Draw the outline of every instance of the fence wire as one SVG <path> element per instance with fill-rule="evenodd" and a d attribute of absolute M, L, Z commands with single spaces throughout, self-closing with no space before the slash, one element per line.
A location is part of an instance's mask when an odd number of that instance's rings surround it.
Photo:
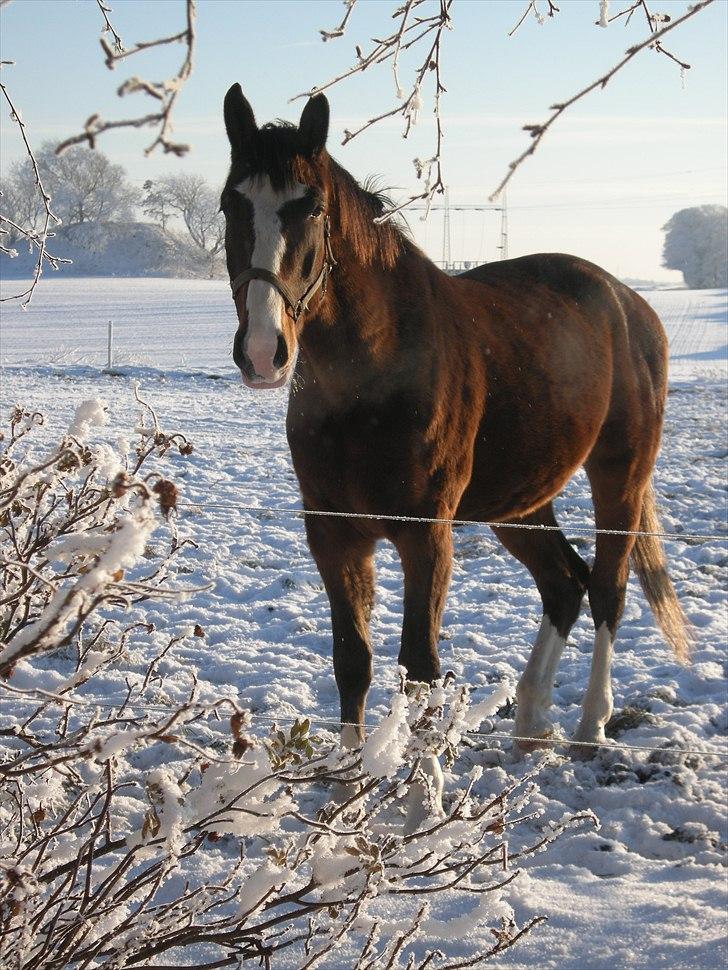
<path fill-rule="evenodd" d="M 193 711 L 198 710 L 200 714 L 219 712 L 220 704 L 229 701 L 231 709 L 240 709 L 240 701 L 233 698 L 221 698 L 214 702 L 197 702 L 176 704 L 161 702 L 154 704 L 136 702 L 125 696 L 114 698 L 86 697 L 82 698 L 58 694 L 39 688 L 17 688 L 0 682 L 0 688 L 6 688 L 10 693 L 44 698 L 47 702 L 74 706 L 127 709 L 167 715 L 181 708 Z M 524 742 L 540 746 L 610 750 L 620 750 L 668 754 L 689 754 L 728 760 L 728 745 L 722 751 L 715 748 L 642 745 L 613 741 L 599 743 L 555 737 L 537 737 L 496 732 L 484 732 L 469 730 L 463 732 L 463 736 L 485 742 L 496 741 Z M 334 717 L 321 716 L 318 712 L 296 712 L 277 715 L 247 711 L 251 720 L 272 724 L 294 723 L 306 719 L 323 727 L 331 727 L 338 729 L 345 726 L 360 727 L 371 730 L 375 725 L 370 721 L 359 725 L 353 722 L 346 722 Z"/>
<path fill-rule="evenodd" d="M 306 518 L 305 516 L 393 522 L 485 527 L 496 529 L 515 529 L 546 532 L 564 532 L 582 535 L 605 535 L 647 537 L 678 541 L 705 541 L 728 542 L 728 534 L 672 532 L 655 532 L 635 530 L 604 529 L 582 524 L 554 525 L 418 516 L 288 508 L 278 508 L 234 503 L 182 501 L 177 503 L 178 507 L 223 509 L 250 514 L 256 513 L 271 516 Z"/>

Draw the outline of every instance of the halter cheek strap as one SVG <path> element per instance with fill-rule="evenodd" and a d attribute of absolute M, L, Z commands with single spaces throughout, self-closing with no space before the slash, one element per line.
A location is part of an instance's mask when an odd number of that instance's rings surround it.
<path fill-rule="evenodd" d="M 276 274 L 264 268 L 258 267 L 250 267 L 239 274 L 230 282 L 233 300 L 242 286 L 254 279 L 259 279 L 269 283 L 282 295 L 287 311 L 295 322 L 307 309 L 313 296 L 322 288 L 324 293 L 329 274 L 337 264 L 332 252 L 330 238 L 330 220 L 327 214 L 324 223 L 324 257 L 321 270 L 316 278 L 304 292 L 301 297 L 297 299 L 287 284 Z"/>

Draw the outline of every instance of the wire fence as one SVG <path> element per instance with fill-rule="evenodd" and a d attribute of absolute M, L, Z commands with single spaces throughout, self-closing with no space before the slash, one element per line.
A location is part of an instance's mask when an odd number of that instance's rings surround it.
<path fill-rule="evenodd" d="M 286 517 L 298 517 L 311 516 L 376 521 L 448 525 L 452 527 L 467 526 L 525 530 L 561 532 L 565 529 L 558 525 L 518 522 L 509 522 L 421 516 L 398 514 L 373 513 L 265 507 L 218 502 L 179 502 L 179 506 L 214 508 L 247 513 Z M 728 542 L 728 529 L 723 533 L 711 533 L 676 531 L 649 532 L 641 530 L 605 529 L 583 524 L 570 524 L 565 527 L 568 532 L 579 535 L 608 535 L 658 538 L 662 540 L 693 542 Z M 164 357 L 169 361 L 171 355 L 177 354 L 175 348 L 134 350 L 124 356 L 130 358 L 126 362 L 116 356 L 112 347 L 113 322 L 109 321 L 109 347 L 80 352 L 77 348 L 66 353 L 81 353 L 80 363 L 83 357 L 108 357 L 107 366 L 136 366 L 134 359 L 142 366 L 144 360 L 153 357 Z M 188 348 L 180 348 L 179 355 L 183 361 L 193 352 Z M 226 375 L 216 373 L 214 376 L 224 379 Z M 224 353 L 229 351 L 226 343 Z"/>
<path fill-rule="evenodd" d="M 491 731 L 487 732 L 468 730 L 463 732 L 463 736 L 472 739 L 478 739 L 483 747 L 497 741 L 492 747 L 500 750 L 500 742 L 522 742 L 542 748 L 554 748 L 561 747 L 594 750 L 621 750 L 648 753 L 695 755 L 728 760 L 728 744 L 721 749 L 714 747 L 697 747 L 667 742 L 661 746 L 625 743 L 615 740 L 602 742 L 584 741 L 559 737 L 540 737 Z M 115 697 L 78 697 L 59 694 L 39 688 L 18 688 L 5 684 L 0 685 L 12 693 L 41 697 L 53 703 L 105 709 L 116 708 L 168 715 L 182 707 L 192 711 L 199 710 L 200 714 L 219 712 L 220 705 L 228 701 L 232 710 L 240 708 L 240 701 L 233 698 L 219 698 L 214 702 L 196 702 L 175 704 L 170 702 L 144 703 L 131 700 L 128 695 Z M 360 724 L 343 721 L 331 713 L 316 711 L 283 713 L 276 715 L 247 711 L 250 720 L 275 725 L 293 723 L 306 719 L 312 724 L 338 729 L 347 726 L 370 729 L 376 726 L 371 721 Z"/>
<path fill-rule="evenodd" d="M 164 358 L 169 368 L 182 367 L 198 370 L 211 366 L 215 371 L 213 377 L 229 376 L 236 372 L 231 360 L 232 330 L 219 322 L 229 318 L 229 289 L 226 280 L 186 281 L 195 284 L 194 288 L 171 296 L 160 295 L 160 287 L 154 279 L 147 279 L 140 298 L 141 308 L 125 311 L 131 315 L 121 320 L 112 318 L 119 312 L 119 302 L 112 299 L 91 301 L 85 312 L 79 308 L 77 300 L 73 302 L 73 343 L 69 338 L 69 328 L 51 317 L 52 308 L 40 307 L 38 321 L 45 344 L 29 355 L 26 349 L 28 334 L 27 318 L 9 319 L 4 324 L 4 345 L 0 365 L 31 364 L 110 366 L 116 368 L 150 366 L 162 368 L 159 362 Z M 695 297 L 682 308 L 662 307 L 661 313 L 668 338 L 671 357 L 677 360 L 694 353 L 711 327 L 709 319 L 700 315 L 701 305 Z M 204 345 L 189 342 L 187 326 L 192 321 L 196 337 L 204 331 L 206 338 Z M 149 347 L 149 332 L 163 339 L 163 347 Z M 70 294 L 65 294 L 58 306 L 61 313 L 68 313 Z M 109 356 L 107 348 L 107 327 L 113 328 L 113 350 Z M 125 285 L 123 278 L 114 278 L 115 292 Z M 78 285 L 83 280 L 75 278 L 64 282 Z M 175 314 L 169 314 L 171 299 L 174 303 Z M 127 294 L 119 291 L 119 300 Z M 194 366 L 189 362 L 194 355 Z M 88 302 L 88 292 L 83 297 Z"/>
<path fill-rule="evenodd" d="M 663 540 L 697 542 L 728 542 L 728 533 L 666 532 L 656 532 L 637 530 L 604 529 L 584 524 L 552 525 L 545 524 L 435 517 L 303 509 L 251 505 L 234 503 L 181 501 L 177 503 L 179 507 L 220 509 L 255 515 L 304 518 L 308 516 L 344 519 L 446 525 L 454 527 L 467 526 L 527 530 L 542 532 L 567 532 L 582 535 L 605 535 L 659 538 Z"/>

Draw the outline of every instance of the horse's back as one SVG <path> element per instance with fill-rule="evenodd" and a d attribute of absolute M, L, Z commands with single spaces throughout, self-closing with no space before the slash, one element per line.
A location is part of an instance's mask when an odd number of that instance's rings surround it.
<path fill-rule="evenodd" d="M 456 279 L 478 282 L 487 288 L 496 313 L 511 312 L 525 323 L 533 340 L 554 338 L 556 313 L 562 326 L 571 324 L 578 329 L 591 328 L 598 345 L 601 337 L 608 338 L 618 377 L 636 369 L 641 381 L 646 377 L 658 393 L 667 389 L 667 342 L 663 327 L 656 313 L 640 295 L 598 265 L 574 256 L 556 253 L 530 255 L 481 265 L 459 275 Z"/>
<path fill-rule="evenodd" d="M 602 279 L 618 283 L 617 279 L 596 264 L 582 258 L 562 253 L 536 253 L 510 259 L 496 261 L 479 265 L 456 275 L 455 279 L 471 279 L 481 282 L 495 284 L 509 284 L 518 280 L 544 284 L 557 289 L 572 290 L 575 285 L 587 285 L 589 280 Z"/>
<path fill-rule="evenodd" d="M 666 341 L 658 316 L 640 296 L 595 264 L 575 257 L 559 254 L 540 254 L 478 266 L 454 279 L 468 284 L 460 287 L 469 305 L 482 305 L 477 337 L 488 360 L 488 390 L 482 422 L 476 439 L 472 480 L 463 501 L 471 513 L 483 495 L 499 496 L 499 507 L 491 505 L 488 512 L 501 518 L 505 512 L 522 514 L 553 496 L 591 453 L 614 438 L 620 448 L 626 437 L 645 443 L 650 452 L 660 425 L 666 389 Z"/>
<path fill-rule="evenodd" d="M 648 306 L 636 293 L 607 271 L 596 264 L 582 258 L 562 253 L 539 253 L 480 265 L 457 275 L 455 279 L 479 282 L 499 289 L 524 291 L 524 287 L 559 294 L 578 303 L 602 297 L 610 289 L 620 300 L 630 295 L 636 297 L 641 304 Z"/>

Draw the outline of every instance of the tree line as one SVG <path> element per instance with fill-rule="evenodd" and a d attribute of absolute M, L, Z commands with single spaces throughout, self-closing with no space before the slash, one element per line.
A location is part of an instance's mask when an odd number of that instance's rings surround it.
<path fill-rule="evenodd" d="M 202 176 L 187 173 L 146 180 L 140 190 L 130 182 L 123 167 L 110 161 L 102 151 L 76 146 L 57 156 L 54 143 L 46 142 L 37 154 L 37 163 L 44 185 L 52 198 L 54 210 L 66 227 L 89 222 L 104 223 L 133 221 L 139 212 L 165 232 L 183 230 L 200 253 L 213 262 L 224 246 L 225 222 L 219 207 L 218 194 Z M 662 227 L 666 235 L 663 253 L 663 266 L 683 273 L 688 288 L 712 288 L 728 286 L 728 208 L 717 205 L 705 205 L 680 210 Z M 38 231 L 45 216 L 45 207 L 35 188 L 36 178 L 30 158 L 14 163 L 2 183 L 3 206 L 12 223 Z M 9 234 L 11 244 L 22 239 L 21 231 L 14 232 L 11 224 Z"/>
<path fill-rule="evenodd" d="M 66 227 L 89 223 L 115 223 L 135 221 L 140 214 L 166 232 L 182 229 L 200 252 L 213 261 L 223 248 L 225 227 L 224 217 L 220 211 L 218 194 L 202 176 L 188 173 L 164 176 L 144 182 L 141 189 L 130 182 L 123 166 L 111 162 L 103 152 L 76 145 L 58 156 L 55 144 L 47 141 L 36 154 L 37 165 L 44 185 L 53 202 L 53 210 Z M 45 217 L 45 207 L 36 190 L 36 177 L 30 158 L 12 164 L 1 184 L 3 207 L 12 224 L 38 231 Z M 8 228 L 10 244 L 21 241 L 23 234 L 11 224 Z"/>

